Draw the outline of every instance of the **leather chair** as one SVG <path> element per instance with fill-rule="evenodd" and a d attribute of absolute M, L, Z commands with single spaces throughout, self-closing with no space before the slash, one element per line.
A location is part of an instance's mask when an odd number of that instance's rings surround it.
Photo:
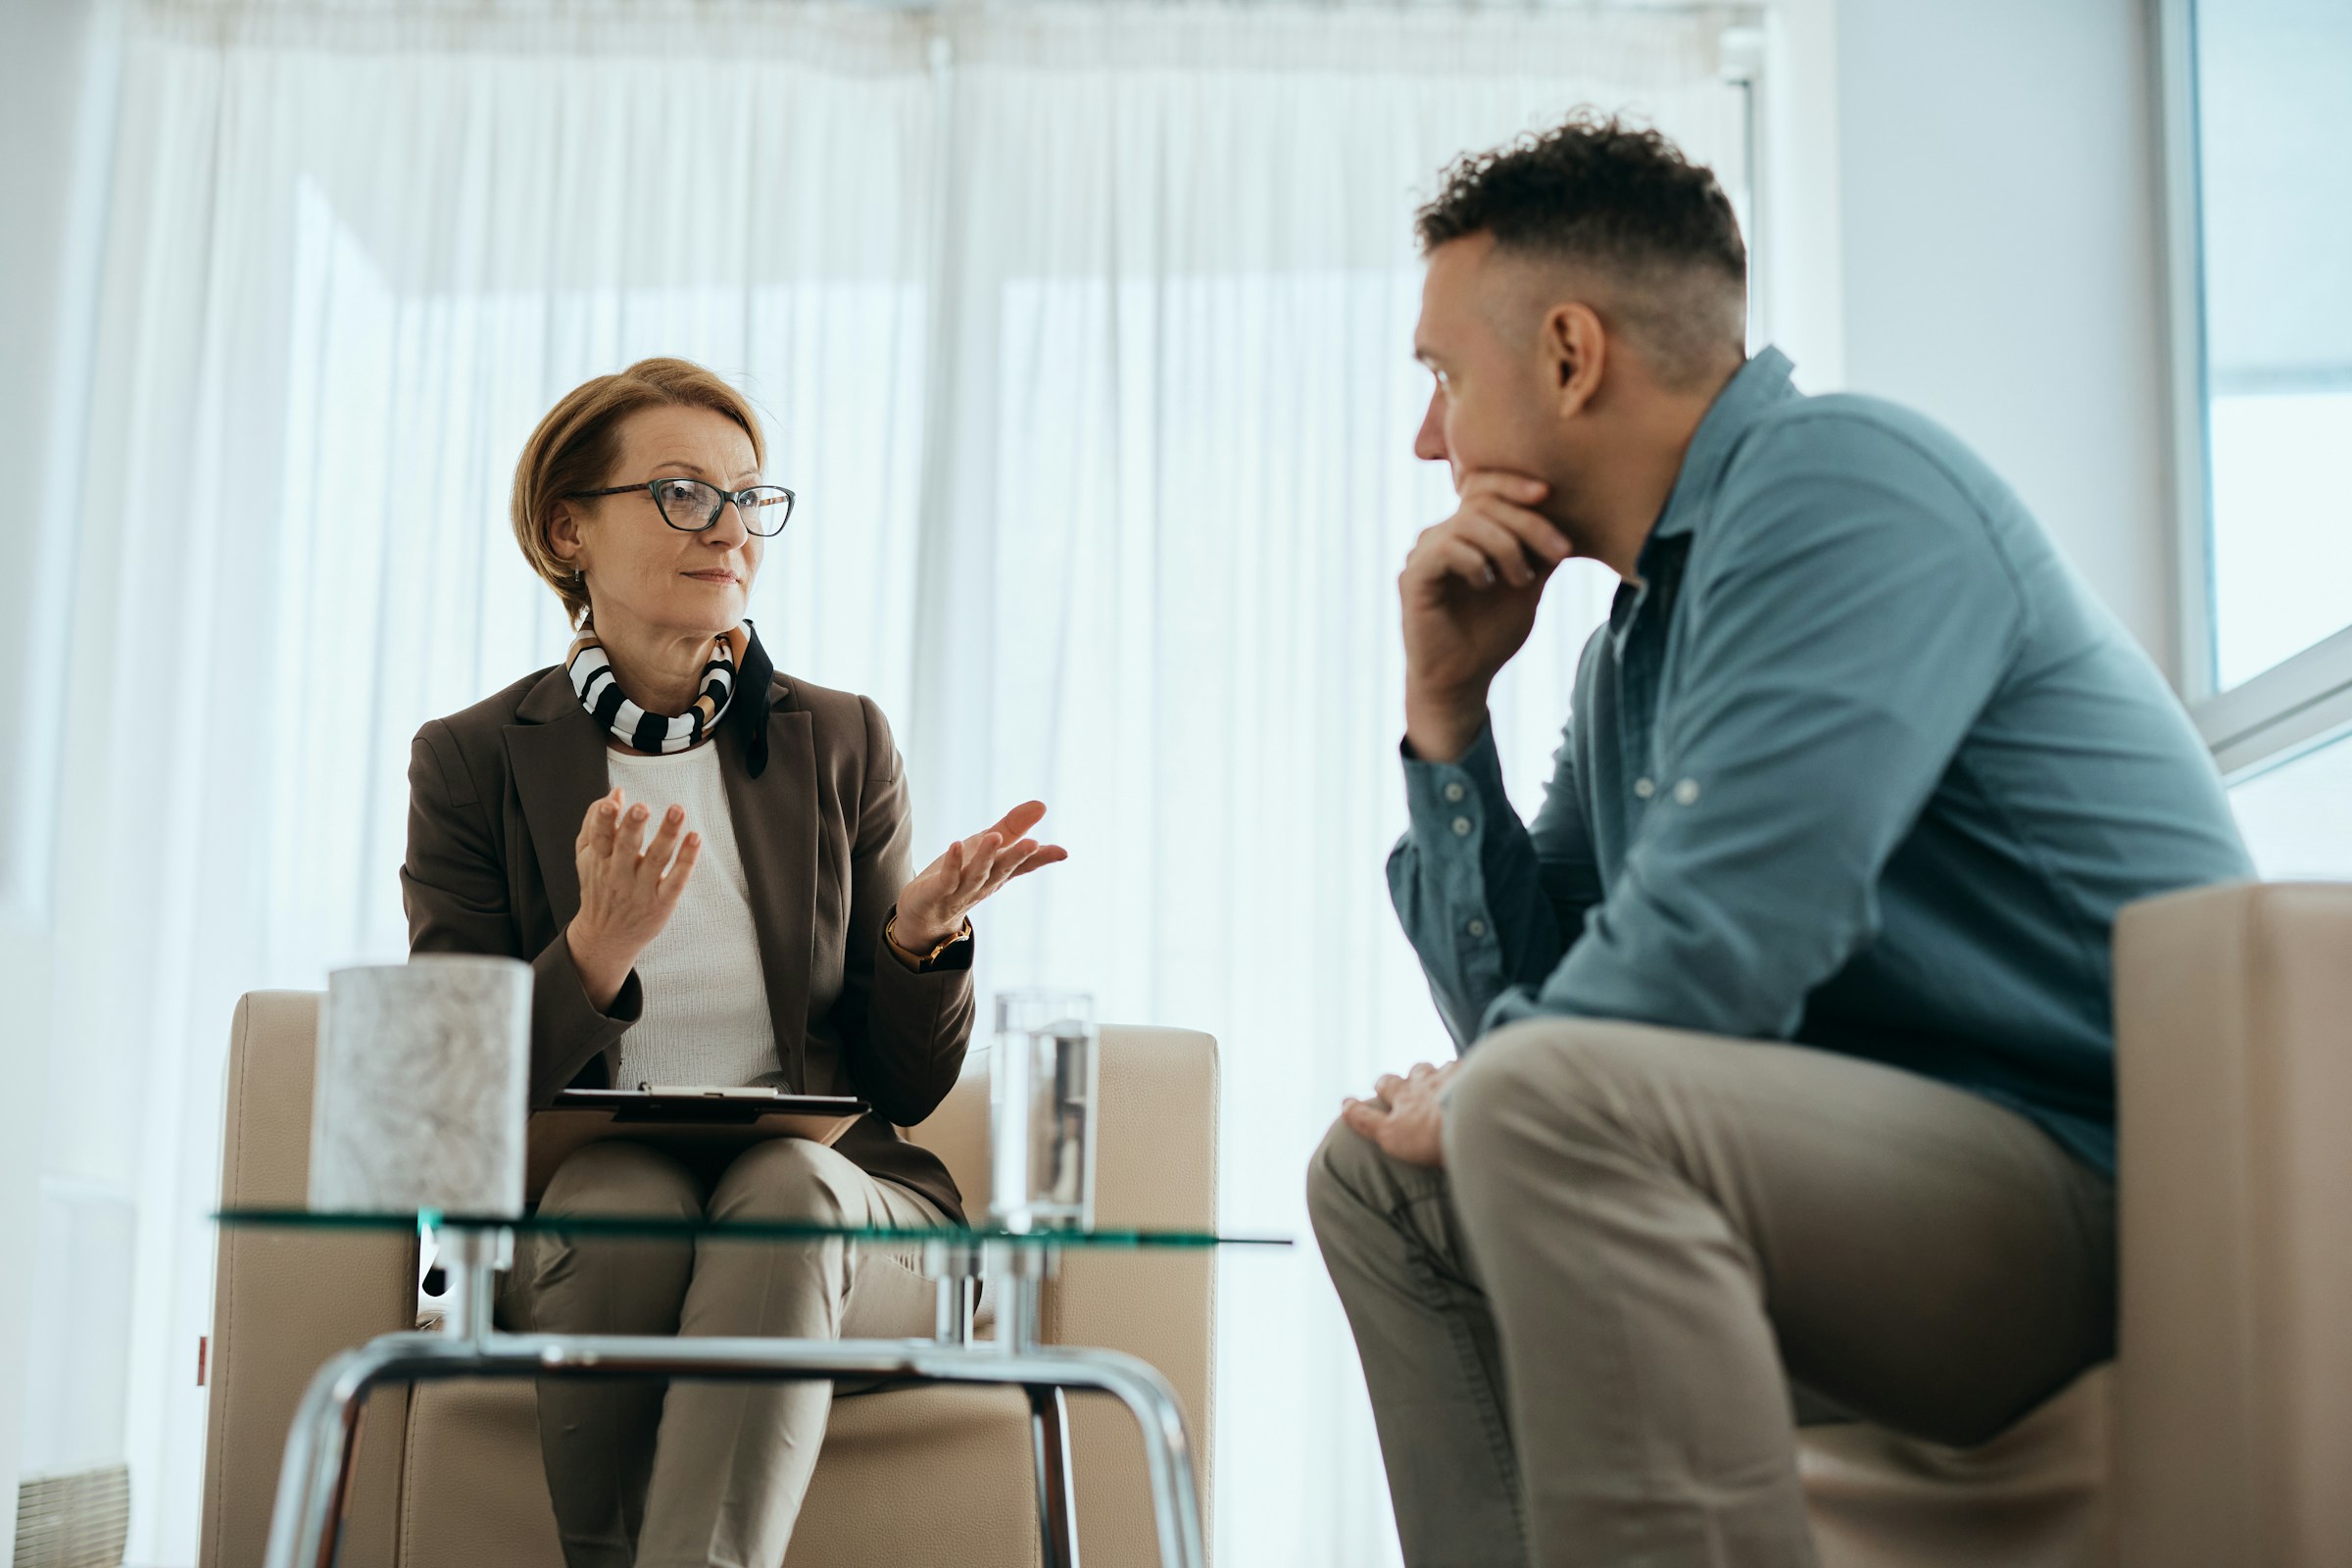
<path fill-rule="evenodd" d="M 253 1568 L 262 1560 L 284 1438 L 302 1389 L 327 1355 L 375 1336 L 415 1325 L 418 1250 L 414 1236 L 221 1228 L 218 1255 L 201 1568 Z M 1027 1404 L 1018 1390 L 908 1388 L 838 1400 L 787 1565 L 883 1563 L 899 1568 L 1031 1565 L 1040 1559 Z M 376 1392 L 365 1415 L 341 1556 L 345 1568 L 563 1568 L 538 1447 L 534 1387 L 526 1382 L 454 1382 Z M 1214 1226 L 1216 1060 L 1211 1038 L 1183 1030 L 1107 1027 L 1102 1031 L 1098 1213 L 1104 1224 L 1205 1229 Z M 1205 1505 L 1212 1469 L 1213 1260 L 1206 1251 L 1070 1255 L 1043 1294 L 1042 1334 L 1049 1341 L 1120 1348 L 1153 1363 L 1177 1390 L 1187 1412 Z M 305 1203 L 318 994 L 264 991 L 243 998 L 232 1024 L 222 1179 L 223 1206 L 301 1206 Z M 1123 1408 L 1082 1395 L 1071 1399 L 1071 1441 L 1081 1544 L 1089 1566 L 1155 1564 L 1158 1556 L 1140 1442 Z M 952 1097 L 914 1136 L 942 1156 L 967 1196 L 987 1190 L 985 1054 L 976 1050 Z"/>
<path fill-rule="evenodd" d="M 1799 1454 L 1823 1568 L 2340 1568 L 2352 1554 L 2352 886 L 2279 884 L 2202 889 L 2132 906 L 2117 926 L 2116 979 L 2123 1170 L 2121 1352 L 1988 1446 L 1954 1451 L 1859 1425 L 1808 1428 Z M 270 1348 L 216 1390 L 204 1563 L 255 1561 L 279 1441 L 299 1387 L 325 1353 L 393 1322 L 413 1299 L 413 1260 L 375 1240 L 228 1235 L 223 1243 L 217 1347 L 241 1327 Z M 973 1509 L 963 1561 L 1033 1562 L 1027 1453 L 1018 1411 L 932 1407 L 921 1423 L 885 1418 L 929 1394 L 894 1394 L 846 1401 L 829 1439 L 803 1536 L 828 1544 L 795 1561 L 945 1561 L 946 1521 Z M 467 1521 L 499 1521 L 496 1541 L 546 1540 L 544 1488 L 530 1464 L 528 1401 L 501 1390 L 498 1409 L 409 1418 L 407 1430 L 448 1434 L 410 1460 L 407 1507 L 434 1499 L 438 1521 L 403 1521 L 396 1396 L 378 1396 L 353 1525 L 351 1562 L 455 1562 Z M 308 1032 L 257 1052 L 255 1034 L 308 1029 L 309 1001 L 255 997 L 239 1013 L 224 1188 L 230 1201 L 299 1201 L 309 1099 Z M 909 1453 L 916 1425 L 957 1462 L 887 1496 L 902 1514 L 954 1494 L 920 1528 L 858 1509 L 854 1478 L 874 1452 Z M 1137 1482 L 1115 1499 L 1082 1453 L 1080 1498 L 1090 1560 L 1148 1561 Z M 1148 1184 L 1182 1183 L 1195 1206 L 1153 1218 L 1204 1220 L 1213 1187 L 1189 1164 L 1213 1153 L 1204 1128 L 1167 1129 Z M 1153 1136 L 1128 1085 L 1106 1111 L 1104 1197 L 1109 1202 L 1115 1149 L 1122 1204 L 1139 1201 L 1127 1139 Z M 1186 1382 L 1162 1351 L 1144 1350 L 1177 1381 L 1206 1446 L 1205 1281 L 1187 1301 L 1199 1350 Z M 974 1118 L 949 1161 L 967 1185 L 979 1167 L 978 1104 L 965 1099 L 949 1113 Z M 1070 1338 L 1137 1347 L 1094 1308 Z M 505 1455 L 495 1466 L 458 1457 L 460 1440 Z M 371 1304 L 330 1314 L 319 1282 L 334 1280 L 334 1297 Z M 851 1546 L 857 1522 L 872 1518 L 887 1532 Z M 369 1248 L 385 1254 L 368 1284 L 357 1271 Z M 554 1562 L 553 1556 L 500 1553 L 473 1560 Z M 1060 1300 L 1087 1299 L 1074 1266 Z M 1124 1526 L 1095 1523 L 1116 1500 Z M 1208 1115 L 1197 1086 L 1183 1103 Z"/>
<path fill-rule="evenodd" d="M 2341 1568 L 2352 1554 L 2352 884 L 2243 884 L 2177 894 L 2128 907 L 2117 926 L 2115 977 L 2122 1181 L 2120 1353 L 1995 1441 L 1973 1451 L 1942 1449 L 1860 1426 L 1808 1429 L 1800 1456 L 1824 1568 Z"/>

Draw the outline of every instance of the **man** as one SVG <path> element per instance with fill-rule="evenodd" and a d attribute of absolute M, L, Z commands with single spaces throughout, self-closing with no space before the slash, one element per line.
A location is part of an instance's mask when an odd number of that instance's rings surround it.
<path fill-rule="evenodd" d="M 1983 1442 L 2113 1350 L 2115 1291 L 2110 928 L 2123 904 L 2176 888 L 2252 874 L 2211 762 L 2157 672 L 2074 575 L 2012 492 L 1953 437 L 1915 414 L 1867 398 L 1800 396 L 1779 352 L 1744 359 L 1744 247 L 1715 180 L 1656 134 L 1583 116 L 1547 135 L 1456 165 L 1418 223 L 1428 267 L 1416 350 L 1438 380 L 1415 452 L 1451 466 L 1460 510 L 1422 535 L 1401 572 L 1409 829 L 1389 861 L 1393 898 L 1462 1056 L 1350 1101 L 1310 1170 L 1310 1213 L 1360 1349 L 1409 1564 L 1799 1565 L 1815 1561 L 1794 1468 L 1792 1400 L 1818 1403 L 1950 1445 Z M 1531 828 L 1506 800 L 1485 709 L 1490 682 L 1526 640 L 1549 575 L 1572 556 L 1598 562 L 1624 580 L 1583 658 L 1553 781 Z"/>

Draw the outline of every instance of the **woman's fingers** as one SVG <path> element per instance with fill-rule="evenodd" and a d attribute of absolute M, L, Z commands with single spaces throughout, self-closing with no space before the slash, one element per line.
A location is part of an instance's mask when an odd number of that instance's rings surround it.
<path fill-rule="evenodd" d="M 657 906 L 665 920 L 669 911 L 674 908 L 698 860 L 702 841 L 698 833 L 685 833 L 674 859 L 662 879 L 656 898 Z"/>
<path fill-rule="evenodd" d="M 1009 844 L 1026 836 L 1047 813 L 1047 808 L 1043 802 L 1029 801 L 1013 808 L 990 830 L 999 836 L 1001 843 Z"/>
<path fill-rule="evenodd" d="M 610 854 L 614 829 L 622 802 L 622 790 L 615 787 L 590 806 L 584 816 L 576 848 L 603 856 Z"/>
<path fill-rule="evenodd" d="M 1065 848 L 1055 845 L 1038 845 L 1012 868 L 1004 880 L 1015 879 L 1043 866 L 1066 860 L 1069 855 Z"/>
<path fill-rule="evenodd" d="M 995 857 L 1004 842 L 993 829 L 964 842 L 965 852 L 955 887 L 955 896 L 959 903 L 968 905 L 985 882 L 993 867 Z"/>
<path fill-rule="evenodd" d="M 638 866 L 638 874 L 650 884 L 658 883 L 675 852 L 684 829 L 684 810 L 673 804 L 665 812 L 661 825 Z"/>
<path fill-rule="evenodd" d="M 649 814 L 648 808 L 641 803 L 625 808 L 620 817 L 613 840 L 612 853 L 621 859 L 624 866 L 633 867 L 642 852 L 645 825 Z"/>

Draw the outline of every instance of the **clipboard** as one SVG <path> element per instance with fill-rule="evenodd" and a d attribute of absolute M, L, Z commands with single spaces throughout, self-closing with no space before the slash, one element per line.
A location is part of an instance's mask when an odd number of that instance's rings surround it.
<path fill-rule="evenodd" d="M 780 1137 L 805 1138 L 830 1148 L 871 1108 L 855 1097 L 796 1095 L 768 1087 L 727 1088 L 648 1085 L 633 1089 L 575 1089 L 560 1092 L 549 1106 L 532 1114 L 526 1123 L 525 1201 L 536 1204 L 556 1169 L 573 1152 L 589 1143 L 615 1137 L 637 1139 L 658 1145 L 695 1165 L 718 1167 L 752 1144 Z"/>

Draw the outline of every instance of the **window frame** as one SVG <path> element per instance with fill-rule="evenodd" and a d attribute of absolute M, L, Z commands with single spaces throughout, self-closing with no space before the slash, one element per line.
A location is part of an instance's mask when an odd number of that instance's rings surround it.
<path fill-rule="evenodd" d="M 2352 624 L 2234 687 L 2219 689 L 2213 606 L 2212 498 L 2210 481 L 2196 44 L 2196 0 L 2158 0 L 2158 64 L 2160 102 L 2176 577 L 2177 661 L 2181 695 L 2226 779 L 2234 783 L 2352 733 Z"/>

